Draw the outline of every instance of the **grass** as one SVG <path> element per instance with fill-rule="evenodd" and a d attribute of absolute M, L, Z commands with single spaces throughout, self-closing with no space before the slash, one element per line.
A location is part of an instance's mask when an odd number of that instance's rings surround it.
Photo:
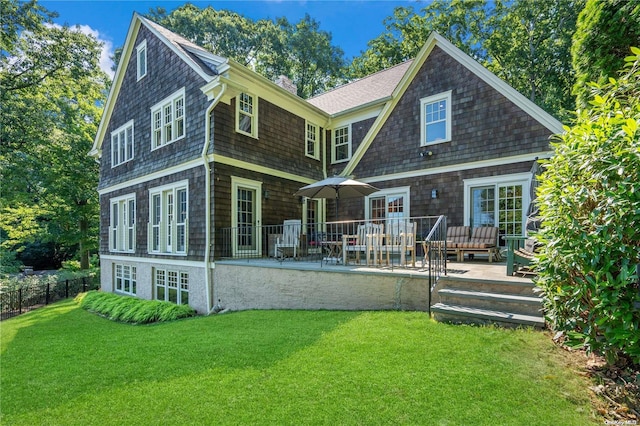
<path fill-rule="evenodd" d="M 150 325 L 132 325 L 114 322 L 80 309 L 73 301 L 64 301 L 1 323 L 0 423 L 10 425 L 50 425 L 263 424 L 316 424 L 539 425 L 571 425 L 602 424 L 592 416 L 586 378 L 576 373 L 560 350 L 551 343 L 548 335 L 536 331 L 456 326 L 435 323 L 423 313 L 404 312 L 260 311 L 250 311 Z"/>

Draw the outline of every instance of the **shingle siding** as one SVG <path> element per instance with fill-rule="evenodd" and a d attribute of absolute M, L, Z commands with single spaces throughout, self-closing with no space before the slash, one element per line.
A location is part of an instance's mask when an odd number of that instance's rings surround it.
<path fill-rule="evenodd" d="M 166 176 L 101 195 L 100 200 L 101 210 L 100 243 L 100 253 L 127 256 L 189 260 L 203 260 L 205 249 L 205 194 L 204 190 L 205 180 L 204 166 L 198 166 L 187 170 Z M 149 192 L 155 188 L 176 183 L 184 180 L 188 180 L 188 250 L 187 255 L 174 255 L 152 254 L 148 253 L 148 231 L 150 200 Z M 136 203 L 136 248 L 134 253 L 109 252 L 110 200 L 120 196 L 135 193 Z"/>
<path fill-rule="evenodd" d="M 258 99 L 258 139 L 235 132 L 235 98 L 229 105 L 221 103 L 214 109 L 214 134 L 213 149 L 214 153 L 271 168 L 276 170 L 314 179 L 322 179 L 322 161 L 306 157 L 305 120 L 291 112 L 287 111 L 264 99 Z"/>
<path fill-rule="evenodd" d="M 504 96 L 454 59 L 436 46 L 424 63 L 354 171 L 360 178 L 446 166 L 549 150 L 550 131 Z M 420 147 L 420 99 L 443 93 L 451 90 L 452 132 L 452 141 Z M 427 158 L 420 157 L 420 151 L 432 151 L 433 155 Z"/>
<path fill-rule="evenodd" d="M 200 90 L 205 81 L 166 45 L 151 33 L 145 26 L 141 26 L 135 46 L 147 39 L 147 75 L 137 82 L 137 58 L 134 51 L 127 66 L 123 80 L 104 139 L 102 147 L 100 189 L 146 175 L 199 157 L 204 143 L 204 114 L 208 105 L 207 98 Z M 155 150 L 151 151 L 151 107 L 183 87 L 185 88 L 185 137 Z M 134 122 L 134 159 L 112 169 L 111 164 L 111 132 L 133 118 Z"/>

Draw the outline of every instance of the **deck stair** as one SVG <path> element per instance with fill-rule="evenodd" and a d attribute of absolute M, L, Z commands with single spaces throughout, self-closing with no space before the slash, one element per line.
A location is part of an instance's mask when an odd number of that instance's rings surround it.
<path fill-rule="evenodd" d="M 440 277 L 432 295 L 431 311 L 436 321 L 458 323 L 494 324 L 509 327 L 527 326 L 539 328 L 544 328 L 544 319 L 542 313 L 542 300 L 533 291 L 534 285 L 530 279 L 514 277 L 505 277 L 505 279 L 482 279 L 451 276 Z"/>

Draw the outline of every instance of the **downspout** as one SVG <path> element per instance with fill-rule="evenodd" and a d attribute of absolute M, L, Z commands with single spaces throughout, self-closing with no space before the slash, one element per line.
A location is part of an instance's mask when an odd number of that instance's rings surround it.
<path fill-rule="evenodd" d="M 220 92 L 214 99 L 206 111 L 205 116 L 205 139 L 201 156 L 205 170 L 205 256 L 204 254 L 206 300 L 207 306 L 206 313 L 210 314 L 213 309 L 211 306 L 211 283 L 210 258 L 212 241 L 211 239 L 211 170 L 208 159 L 208 152 L 210 144 L 211 134 L 211 114 L 221 99 L 227 87 L 226 83 L 222 83 Z"/>

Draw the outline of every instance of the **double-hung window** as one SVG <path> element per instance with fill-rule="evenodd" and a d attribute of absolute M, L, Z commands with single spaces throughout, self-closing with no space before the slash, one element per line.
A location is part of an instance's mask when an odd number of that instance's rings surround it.
<path fill-rule="evenodd" d="M 351 158 L 351 125 L 339 127 L 334 129 L 333 134 L 332 159 L 332 163 L 336 163 L 346 161 Z"/>
<path fill-rule="evenodd" d="M 320 135 L 318 126 L 310 122 L 306 122 L 306 150 L 305 152 L 306 156 L 316 159 L 319 159 L 319 143 Z"/>
<path fill-rule="evenodd" d="M 185 136 L 185 88 L 179 90 L 167 98 L 155 105 L 151 109 L 151 121 L 152 149 L 156 149 L 160 147 L 173 142 Z"/>
<path fill-rule="evenodd" d="M 257 119 L 258 115 L 257 104 L 257 98 L 249 93 L 240 93 L 236 99 L 236 131 L 243 134 L 256 138 L 258 137 L 257 126 Z"/>
<path fill-rule="evenodd" d="M 439 143 L 446 142 L 451 140 L 451 126 L 452 122 L 451 111 L 451 91 L 421 99 L 420 103 L 421 107 L 421 146 Z"/>
<path fill-rule="evenodd" d="M 114 289 L 116 292 L 131 295 L 136 295 L 137 291 L 137 271 L 136 266 L 121 264 L 114 264 L 114 273 L 113 277 L 114 281 Z"/>
<path fill-rule="evenodd" d="M 134 121 L 131 120 L 111 133 L 111 153 L 112 167 L 116 166 L 133 159 L 134 155 Z"/>
<path fill-rule="evenodd" d="M 137 80 L 142 79 L 147 73 L 147 44 L 146 39 L 137 46 Z"/>
<path fill-rule="evenodd" d="M 136 240 L 136 207 L 135 194 L 131 194 L 111 199 L 110 208 L 109 245 L 110 251 L 121 252 L 134 252 Z"/>
<path fill-rule="evenodd" d="M 149 237 L 149 252 L 154 253 L 181 254 L 186 254 L 188 241 L 188 188 L 186 182 L 182 182 L 175 185 L 158 188 L 150 190 L 150 215 L 148 235 Z"/>
<path fill-rule="evenodd" d="M 178 304 L 183 304 L 188 305 L 189 301 L 189 278 L 187 272 L 174 270 L 154 268 L 153 272 L 154 296 L 156 300 L 172 302 Z"/>

